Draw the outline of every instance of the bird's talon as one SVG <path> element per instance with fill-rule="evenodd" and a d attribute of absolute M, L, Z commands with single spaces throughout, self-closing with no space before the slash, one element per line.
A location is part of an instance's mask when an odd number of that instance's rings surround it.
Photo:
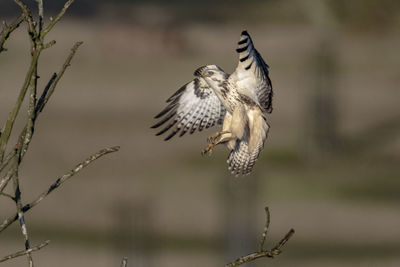
<path fill-rule="evenodd" d="M 201 153 L 203 156 L 206 155 L 212 156 L 211 155 L 213 151 L 214 145 L 212 144 L 208 144 L 201 152 Z"/>
<path fill-rule="evenodd" d="M 210 136 L 207 138 L 207 142 L 211 144 L 215 144 L 217 140 L 218 137 L 220 137 L 221 133 L 217 133 L 214 135 Z"/>

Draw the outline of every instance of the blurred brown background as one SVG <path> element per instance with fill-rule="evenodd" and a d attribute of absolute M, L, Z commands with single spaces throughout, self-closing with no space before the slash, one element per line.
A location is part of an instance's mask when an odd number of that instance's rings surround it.
<path fill-rule="evenodd" d="M 37 266 L 118 266 L 123 255 L 129 257 L 130 266 L 219 266 L 257 249 L 264 222 L 264 206 L 270 206 L 272 218 L 268 244 L 273 246 L 292 226 L 297 232 L 277 259 L 262 259 L 249 266 L 400 266 L 400 89 L 400 2 L 395 0 L 320 1 L 316 0 L 222 1 L 106 1 L 76 0 L 71 9 L 48 37 L 57 41 L 56 45 L 43 53 L 39 65 L 41 89 L 54 71 L 58 71 L 74 42 L 80 40 L 84 42 L 37 124 L 34 138 L 21 170 L 22 200 L 27 203 L 49 186 L 55 179 L 92 153 L 105 146 L 121 145 L 121 151 L 103 158 L 66 183 L 25 216 L 33 245 L 50 238 L 50 246 L 33 255 Z M 200 156 L 200 150 L 214 129 L 165 142 L 149 127 L 154 123 L 153 116 L 165 106 L 164 101 L 182 85 L 191 80 L 194 69 L 205 64 L 216 64 L 231 73 L 237 65 L 236 44 L 243 29 L 248 29 L 257 48 L 271 68 L 270 73 L 274 88 L 274 111 L 269 117 L 271 128 L 268 140 L 252 175 L 243 179 L 229 176 L 225 160 L 228 154 L 224 148 L 217 149 L 211 158 Z M 29 58 L 29 43 L 24 25 L 17 30 L 6 43 L 8 50 L 0 55 L 0 123 L 4 123 L 22 84 Z M 0 235 L 0 257 L 23 248 L 23 239 L 18 226 L 15 224 Z M 0 17 L 9 21 L 20 14 L 12 0 L 0 2 Z M 13 214 L 15 206 L 3 197 L 0 203 L 0 221 Z M 47 19 L 63 6 L 64 1 L 44 1 Z M 3 266 L 25 266 L 26 257 L 6 262 Z M 23 114 L 20 119 L 20 127 L 25 119 Z"/>

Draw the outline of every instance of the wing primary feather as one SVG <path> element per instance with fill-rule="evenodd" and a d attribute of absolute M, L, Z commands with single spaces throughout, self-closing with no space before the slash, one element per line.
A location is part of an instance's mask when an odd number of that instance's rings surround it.
<path fill-rule="evenodd" d="M 176 111 L 174 111 L 172 112 L 162 120 L 155 124 L 156 125 L 151 126 L 151 128 L 157 128 L 166 122 L 173 117 L 176 113 Z"/>
<path fill-rule="evenodd" d="M 155 119 L 159 118 L 168 112 L 177 105 L 177 101 L 176 100 L 170 104 L 163 110 L 154 117 Z"/>
<path fill-rule="evenodd" d="M 164 140 L 164 141 L 168 141 L 169 140 L 178 133 L 181 128 L 178 127 L 168 135 Z"/>
<path fill-rule="evenodd" d="M 177 120 L 172 121 L 168 126 L 167 126 L 157 133 L 156 136 L 157 136 L 161 135 L 167 131 L 179 121 Z"/>
<path fill-rule="evenodd" d="M 167 103 L 172 101 L 173 100 L 177 98 L 184 92 L 186 88 L 189 83 L 187 83 L 184 85 L 174 93 L 171 97 L 166 100 Z"/>

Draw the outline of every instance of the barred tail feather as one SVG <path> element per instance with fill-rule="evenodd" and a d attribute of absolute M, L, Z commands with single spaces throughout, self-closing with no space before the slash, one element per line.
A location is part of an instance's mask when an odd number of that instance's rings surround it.
<path fill-rule="evenodd" d="M 256 110 L 250 112 L 249 121 L 250 134 L 249 139 L 246 134 L 242 139 L 236 141 L 235 147 L 231 152 L 229 156 L 227 161 L 229 170 L 235 175 L 245 175 L 250 174 L 257 160 L 266 140 L 269 127 L 261 113 Z"/>
<path fill-rule="evenodd" d="M 245 175 L 250 174 L 257 159 L 259 154 L 260 150 L 250 151 L 249 150 L 248 142 L 243 140 L 238 140 L 235 147 L 231 152 L 229 156 L 227 161 L 229 167 L 228 167 L 232 174 L 237 175 Z"/>

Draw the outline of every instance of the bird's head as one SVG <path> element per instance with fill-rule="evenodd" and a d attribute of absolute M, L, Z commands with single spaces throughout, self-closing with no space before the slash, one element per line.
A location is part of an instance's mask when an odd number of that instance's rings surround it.
<path fill-rule="evenodd" d="M 228 74 L 227 74 L 219 67 L 215 65 L 209 65 L 198 68 L 194 73 L 195 77 L 200 77 L 205 79 L 207 83 L 211 85 L 214 83 L 220 83 L 224 81 L 228 78 Z"/>

